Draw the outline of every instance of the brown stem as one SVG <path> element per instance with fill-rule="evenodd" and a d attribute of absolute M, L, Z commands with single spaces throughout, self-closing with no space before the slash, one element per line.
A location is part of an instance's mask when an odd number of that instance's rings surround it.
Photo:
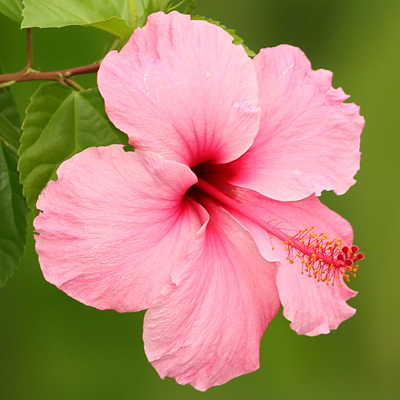
<path fill-rule="evenodd" d="M 25 70 L 28 71 L 30 70 L 33 64 L 33 49 L 32 32 L 32 28 L 28 28 L 27 31 L 27 59 L 26 63 Z"/>
<path fill-rule="evenodd" d="M 86 74 L 90 73 L 94 73 L 98 71 L 100 63 L 94 63 L 89 65 L 73 68 L 58 71 L 44 72 L 35 71 L 29 68 L 25 68 L 18 72 L 6 74 L 0 74 L 0 84 L 12 81 L 18 82 L 27 81 L 43 80 L 58 81 L 65 84 L 70 85 L 70 84 L 66 79 L 76 75 Z"/>

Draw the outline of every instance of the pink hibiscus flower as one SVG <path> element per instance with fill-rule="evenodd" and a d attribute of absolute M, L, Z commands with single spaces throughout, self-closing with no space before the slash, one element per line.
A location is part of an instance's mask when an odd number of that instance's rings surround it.
<path fill-rule="evenodd" d="M 50 182 L 39 198 L 37 206 L 43 211 L 35 220 L 37 250 L 45 278 L 78 301 L 98 308 L 128 312 L 148 309 L 144 321 L 144 343 L 147 357 L 162 378 L 169 376 L 181 384 L 189 383 L 201 391 L 258 368 L 260 339 L 281 305 L 295 332 L 312 336 L 329 332 L 356 312 L 345 302 L 356 294 L 342 280 L 357 270 L 353 263 L 362 257 L 352 242 L 352 229 L 348 222 L 320 203 L 316 196 L 328 189 L 342 195 L 354 182 L 353 177 L 359 167 L 359 140 L 364 121 L 356 105 L 343 102 L 347 97 L 342 90 L 331 88 L 331 72 L 324 70 L 313 71 L 308 60 L 299 49 L 287 45 L 264 49 L 251 61 L 242 47 L 232 44 L 232 37 L 222 29 L 204 21 L 191 21 L 188 15 L 153 13 L 144 29 L 137 29 L 121 52 L 111 51 L 103 61 L 97 78 L 110 120 L 128 136 L 136 151 L 126 153 L 120 145 L 88 149 L 63 162 L 58 171 L 58 181 Z"/>

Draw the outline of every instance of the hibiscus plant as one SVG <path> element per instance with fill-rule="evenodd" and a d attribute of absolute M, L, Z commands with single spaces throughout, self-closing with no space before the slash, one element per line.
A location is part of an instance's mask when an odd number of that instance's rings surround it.
<path fill-rule="evenodd" d="M 33 213 L 36 248 L 44 278 L 78 301 L 97 308 L 129 313 L 146 309 L 143 337 L 146 355 L 159 374 L 203 391 L 258 368 L 260 339 L 282 304 L 284 315 L 297 333 L 312 336 L 329 332 L 356 312 L 345 302 L 357 294 L 347 286 L 363 256 L 354 244 L 351 224 L 321 203 L 318 197 L 324 189 L 343 194 L 353 185 L 360 159 L 360 136 L 364 123 L 357 105 L 345 101 L 348 97 L 341 89 L 331 88 L 332 72 L 313 69 L 301 49 L 287 45 L 263 49 L 255 56 L 235 33 L 214 21 L 190 16 L 195 2 L 111 0 L 0 0 L 0 11 L 27 30 L 28 62 L 22 71 L 0 75 L 1 260 L 0 279 L 2 286 L 18 265 L 24 252 L 27 215 Z M 32 27 L 60 27 L 80 24 L 102 29 L 116 36 L 115 44 L 101 61 L 84 66 L 49 73 L 32 69 Z M 27 80 L 54 81 L 41 85 L 31 99 L 21 127 L 9 86 Z M 98 88 L 84 89 L 76 83 L 73 76 L 96 72 Z"/>

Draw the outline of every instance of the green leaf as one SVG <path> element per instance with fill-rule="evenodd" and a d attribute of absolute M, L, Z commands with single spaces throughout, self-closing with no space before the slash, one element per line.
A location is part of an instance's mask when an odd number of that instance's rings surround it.
<path fill-rule="evenodd" d="M 196 6 L 196 0 L 178 0 L 177 4 L 173 3 L 173 0 L 137 0 L 138 8 L 139 22 L 138 26 L 143 26 L 146 24 L 147 18 L 150 14 L 161 11 L 168 13 L 176 9 L 185 3 L 188 3 L 184 13 L 189 14 L 193 11 Z"/>
<path fill-rule="evenodd" d="M 169 10 L 172 6 L 172 0 L 142 0 L 144 10 L 145 10 L 147 16 L 151 14 L 159 11 L 163 11 L 165 12 Z"/>
<path fill-rule="evenodd" d="M 0 90 L 0 138 L 4 140 L 7 144 L 17 150 L 19 146 L 19 139 L 21 135 L 21 131 L 19 127 L 21 126 L 19 114 L 15 103 L 13 97 L 9 88 L 2 87 Z M 3 69 L 0 64 L 0 73 L 3 73 Z"/>
<path fill-rule="evenodd" d="M 19 23 L 21 23 L 22 19 L 22 0 L 0 0 L 0 12 L 7 16 L 9 18 Z"/>
<path fill-rule="evenodd" d="M 22 188 L 20 184 L 17 169 L 17 155 L 16 151 L 10 148 L 0 139 L 0 286 L 4 286 L 7 280 L 18 266 L 24 251 L 26 236 L 26 222 L 27 210 L 25 200 L 22 194 Z"/>
<path fill-rule="evenodd" d="M 21 125 L 20 117 L 10 89 L 2 87 L 0 90 L 0 113 L 10 121 L 14 125 L 19 128 Z M 0 64 L 0 74 L 4 72 Z"/>
<path fill-rule="evenodd" d="M 92 26 L 106 31 L 124 39 L 130 36 L 137 25 L 137 8 L 134 0 L 28 0 L 24 0 L 23 20 L 21 26 L 22 28 L 35 27 L 45 28 L 69 26 L 69 25 Z"/>
<path fill-rule="evenodd" d="M 53 82 L 40 86 L 32 98 L 26 112 L 19 152 L 20 157 L 18 168 L 28 206 L 32 211 L 37 212 L 35 206 L 39 195 L 50 179 L 56 179 L 56 170 L 61 163 L 75 154 L 89 147 L 96 146 L 106 146 L 112 144 L 127 144 L 128 140 L 126 135 L 115 128 L 109 120 L 104 109 L 104 102 L 97 89 L 92 89 L 80 92 L 76 92 L 69 88 L 58 83 Z"/>
<path fill-rule="evenodd" d="M 133 29 L 129 26 L 127 24 L 123 19 L 114 17 L 105 21 L 97 22 L 89 24 L 85 24 L 82 26 L 89 26 L 97 28 L 103 30 L 121 38 L 122 39 L 128 38 L 133 32 Z"/>
<path fill-rule="evenodd" d="M 253 57 L 257 54 L 255 52 L 248 48 L 248 46 L 244 44 L 244 40 L 236 34 L 236 31 L 228 28 L 219 22 L 211 19 L 200 16 L 193 16 L 192 19 L 195 20 L 204 20 L 208 22 L 218 26 L 225 30 L 227 32 L 234 38 L 233 43 L 234 44 L 238 45 L 242 45 L 246 51 L 246 52 L 249 57 Z"/>
<path fill-rule="evenodd" d="M 196 7 L 197 6 L 196 1 L 197 0 L 187 0 L 187 6 L 184 12 L 186 14 L 192 14 L 192 13 Z"/>
<path fill-rule="evenodd" d="M 138 7 L 134 1 L 129 0 L 127 3 L 128 7 L 127 12 L 128 10 L 128 15 L 129 25 L 132 29 L 136 29 L 139 25 L 139 23 L 138 18 L 139 20 L 138 11 Z"/>
<path fill-rule="evenodd" d="M 18 150 L 19 144 L 19 139 L 21 135 L 21 133 L 20 129 L 16 127 L 1 113 L 0 114 L 0 138 L 6 142 L 11 148 L 12 146 L 14 150 Z"/>

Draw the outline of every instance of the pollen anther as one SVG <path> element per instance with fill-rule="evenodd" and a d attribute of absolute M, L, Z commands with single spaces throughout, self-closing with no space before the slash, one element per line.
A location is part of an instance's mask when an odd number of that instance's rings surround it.
<path fill-rule="evenodd" d="M 341 287 L 344 278 L 348 283 L 350 276 L 355 277 L 359 267 L 353 263 L 365 258 L 363 254 L 359 252 L 359 248 L 356 246 L 342 246 L 344 240 L 337 238 L 329 240 L 327 235 L 322 233 L 318 234 L 312 233 L 312 229 L 304 228 L 295 235 L 290 237 L 284 242 L 288 255 L 289 262 L 293 263 L 295 258 L 301 258 L 302 269 L 301 273 L 314 278 L 319 282 L 326 282 L 326 284 L 334 286 L 337 281 Z"/>

